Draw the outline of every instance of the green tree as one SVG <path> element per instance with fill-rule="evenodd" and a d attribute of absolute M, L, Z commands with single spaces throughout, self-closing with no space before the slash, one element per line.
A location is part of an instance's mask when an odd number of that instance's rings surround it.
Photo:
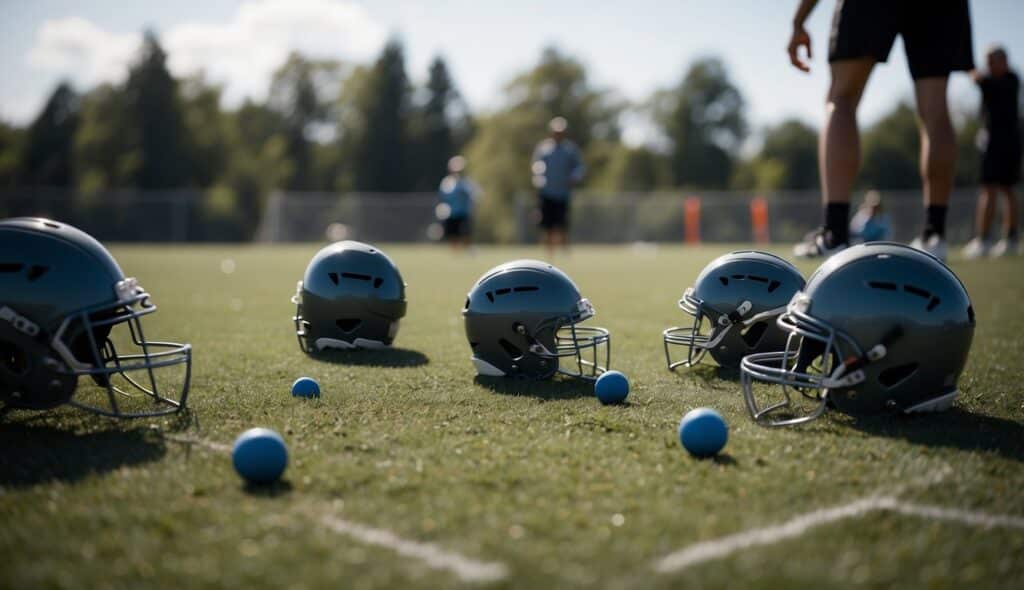
<path fill-rule="evenodd" d="M 61 82 L 47 101 L 42 111 L 32 123 L 27 130 L 22 156 L 20 183 L 33 186 L 67 187 L 73 184 L 73 163 L 74 137 L 78 126 L 80 99 L 68 83 Z"/>
<path fill-rule="evenodd" d="M 220 107 L 222 88 L 206 84 L 202 76 L 195 76 L 181 81 L 181 103 L 185 129 L 185 151 L 189 159 L 188 165 L 192 175 L 192 183 L 203 188 L 210 187 L 224 172 L 232 151 L 242 147 L 229 142 L 227 126 L 230 122 Z"/>
<path fill-rule="evenodd" d="M 814 128 L 796 119 L 791 119 L 765 129 L 761 151 L 750 160 L 739 165 L 735 171 L 732 184 L 734 188 L 766 191 L 779 190 L 810 190 L 817 189 L 819 185 L 818 175 L 817 148 L 818 135 Z"/>
<path fill-rule="evenodd" d="M 743 95 L 729 78 L 726 67 L 720 59 L 711 57 L 699 60 L 692 64 L 680 84 L 675 88 L 656 93 L 652 100 L 653 117 L 672 144 L 671 161 L 675 185 L 704 188 L 723 188 L 728 184 L 739 149 L 748 132 Z"/>
<path fill-rule="evenodd" d="M 417 111 L 414 121 L 413 135 L 416 139 L 416 174 L 415 186 L 416 190 L 433 190 L 447 171 L 447 161 L 460 150 L 470 128 L 468 112 L 452 80 L 445 61 L 440 57 L 436 57 L 430 66 L 427 84 L 425 89 L 426 101 Z"/>
<path fill-rule="evenodd" d="M 139 163 L 134 180 L 134 185 L 143 189 L 165 189 L 187 186 L 192 180 L 189 157 L 186 151 L 186 130 L 178 93 L 178 84 L 168 71 L 166 63 L 167 57 L 155 34 L 150 31 L 145 34 L 141 51 L 136 61 L 131 68 L 124 88 L 125 102 L 131 125 L 120 132 L 132 134 L 134 146 L 138 153 Z"/>
<path fill-rule="evenodd" d="M 281 118 L 288 156 L 291 161 L 291 173 L 285 183 L 286 188 L 297 190 L 317 190 L 325 188 L 316 171 L 314 143 L 322 136 L 332 142 L 336 133 L 330 111 L 332 100 L 336 95 L 342 72 L 341 63 L 333 60 L 312 60 L 293 52 L 286 62 L 274 73 L 269 91 L 268 106 Z"/>
<path fill-rule="evenodd" d="M 14 186 L 19 174 L 21 155 L 21 147 L 23 140 L 23 131 L 0 120 L 0 190 Z"/>
<path fill-rule="evenodd" d="M 548 134 L 547 124 L 554 116 L 565 116 L 570 123 L 568 136 L 581 146 L 589 171 L 587 184 L 603 176 L 603 165 L 609 161 L 607 142 L 617 143 L 619 138 L 618 119 L 623 107 L 622 102 L 608 92 L 591 86 L 582 63 L 552 48 L 543 51 L 539 61 L 533 68 L 513 78 L 504 89 L 509 101 L 504 108 L 475 122 L 473 140 L 465 147 L 471 174 L 482 186 L 486 195 L 479 210 L 479 234 L 481 238 L 507 241 L 513 238 L 513 206 L 517 194 L 533 193 L 530 171 L 530 158 L 537 143 Z"/>
<path fill-rule="evenodd" d="M 399 40 L 393 39 L 387 43 L 370 72 L 360 106 L 363 114 L 364 124 L 356 154 L 356 168 L 354 172 L 354 182 L 356 190 L 372 192 L 399 192 L 413 190 L 415 179 L 406 160 L 409 155 L 408 144 L 411 88 L 406 74 L 404 48 Z"/>
<path fill-rule="evenodd" d="M 85 196 L 107 189 L 133 186 L 138 175 L 141 157 L 134 144 L 135 131 L 134 122 L 127 109 L 127 100 L 121 88 L 105 84 L 95 88 L 83 96 L 79 126 L 75 137 L 74 162 L 77 189 Z"/>
<path fill-rule="evenodd" d="M 911 105 L 901 102 L 890 112 L 864 132 L 862 136 L 862 164 L 857 184 L 864 188 L 901 189 L 913 189 L 920 188 L 919 160 L 920 140 L 916 114 Z"/>
<path fill-rule="evenodd" d="M 599 167 L 600 171 L 587 186 L 594 190 L 611 192 L 630 191 L 652 191 L 671 187 L 672 183 L 670 164 L 666 156 L 647 147 L 631 147 L 618 143 L 607 142 L 609 152 L 607 165 Z M 597 150 L 592 145 L 591 154 Z"/>

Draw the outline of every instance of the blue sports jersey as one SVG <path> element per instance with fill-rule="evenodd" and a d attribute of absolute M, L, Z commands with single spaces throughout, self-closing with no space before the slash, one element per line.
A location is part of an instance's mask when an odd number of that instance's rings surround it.
<path fill-rule="evenodd" d="M 441 202 L 449 206 L 449 218 L 456 219 L 468 218 L 472 214 L 473 203 L 477 194 L 477 189 L 471 181 L 461 176 L 449 175 L 442 180 L 439 189 L 439 198 Z"/>
<path fill-rule="evenodd" d="M 559 200 L 568 200 L 573 186 L 583 180 L 586 171 L 578 147 L 572 142 L 568 140 L 557 142 L 549 138 L 539 143 L 534 152 L 532 163 L 532 171 L 535 185 L 543 197 Z"/>

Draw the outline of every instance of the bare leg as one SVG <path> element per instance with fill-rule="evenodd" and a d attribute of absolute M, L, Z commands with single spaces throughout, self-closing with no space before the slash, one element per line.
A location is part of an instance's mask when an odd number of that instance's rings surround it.
<path fill-rule="evenodd" d="M 924 205 L 947 205 L 955 176 L 956 152 L 955 136 L 949 113 L 946 95 L 948 78 L 944 77 L 918 79 L 915 83 L 915 89 L 921 133 L 920 167 L 923 184 Z"/>
<path fill-rule="evenodd" d="M 1017 203 L 1016 197 L 1013 186 L 1003 186 L 1002 190 L 1006 200 L 1006 208 L 1003 217 L 1003 237 L 1009 237 L 1012 230 L 1018 230 L 1017 223 L 1019 213 Z M 993 201 L 995 194 L 993 190 Z"/>
<path fill-rule="evenodd" d="M 989 234 L 994 215 L 995 205 L 995 201 L 997 194 L 997 188 L 991 185 L 982 185 L 976 209 L 975 232 L 975 236 L 981 238 L 986 239 L 990 238 Z"/>
<path fill-rule="evenodd" d="M 857 108 L 869 77 L 875 63 L 873 59 L 864 59 L 839 61 L 831 64 L 831 83 L 827 97 L 826 119 L 819 138 L 819 165 L 821 172 L 822 197 L 825 203 L 847 203 L 859 168 L 860 160 L 860 141 L 856 115 Z"/>

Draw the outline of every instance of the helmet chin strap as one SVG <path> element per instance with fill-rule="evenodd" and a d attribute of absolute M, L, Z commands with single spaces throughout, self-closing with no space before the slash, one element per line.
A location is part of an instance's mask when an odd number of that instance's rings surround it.
<path fill-rule="evenodd" d="M 841 388 L 850 387 L 862 383 L 866 378 L 863 368 L 872 363 L 882 360 L 887 355 L 889 347 L 903 336 L 903 329 L 899 326 L 895 326 L 882 337 L 880 341 L 860 356 L 850 356 L 837 366 L 835 370 L 823 383 L 824 388 Z"/>

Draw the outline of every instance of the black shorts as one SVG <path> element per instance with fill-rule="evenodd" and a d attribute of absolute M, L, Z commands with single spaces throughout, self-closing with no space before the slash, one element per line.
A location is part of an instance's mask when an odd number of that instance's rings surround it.
<path fill-rule="evenodd" d="M 948 76 L 953 71 L 970 70 L 974 68 L 972 38 L 968 0 L 933 0 L 928 2 L 915 0 L 837 0 L 831 31 L 829 61 L 833 62 L 870 57 L 879 62 L 886 62 L 897 35 L 902 36 L 911 74 L 914 79 Z"/>
<path fill-rule="evenodd" d="M 982 184 L 1002 186 L 1014 186 L 1020 181 L 1022 152 L 1020 142 L 1007 141 L 1007 142 L 990 141 L 988 145 L 981 155 L 981 163 L 980 180 Z"/>
<path fill-rule="evenodd" d="M 546 229 L 564 229 L 568 227 L 568 218 L 569 202 L 568 198 L 564 199 L 557 199 L 541 195 L 539 196 L 540 208 L 540 216 L 539 227 Z"/>
<path fill-rule="evenodd" d="M 460 217 L 456 218 L 450 217 L 443 221 L 444 239 L 449 240 L 469 235 L 470 231 L 470 220 L 466 217 Z"/>

